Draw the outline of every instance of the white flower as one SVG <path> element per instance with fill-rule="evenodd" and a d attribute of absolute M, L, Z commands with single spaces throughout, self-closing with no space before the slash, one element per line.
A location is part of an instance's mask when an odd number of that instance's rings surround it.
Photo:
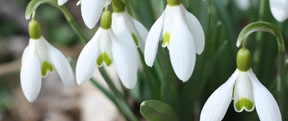
<path fill-rule="evenodd" d="M 137 48 L 133 41 L 126 41 L 130 36 L 129 31 L 123 31 L 122 33 L 118 33 L 119 36 L 115 36 L 111 28 L 107 29 L 100 27 L 94 36 L 83 49 L 78 59 L 76 67 L 76 78 L 79 85 L 85 81 L 90 79 L 96 64 L 100 67 L 104 65 L 109 66 L 113 61 L 117 72 L 124 86 L 130 89 L 135 87 L 137 79 L 138 58 Z"/>
<path fill-rule="evenodd" d="M 270 0 L 270 7 L 272 14 L 277 21 L 282 22 L 288 18 L 288 1 L 286 0 Z"/>
<path fill-rule="evenodd" d="M 126 39 L 129 41 L 134 41 L 135 45 L 139 47 L 140 47 L 141 51 L 144 52 L 145 43 L 147 36 L 148 32 L 146 28 L 138 21 L 129 15 L 129 14 L 126 10 L 122 12 L 117 12 L 112 14 L 112 29 L 116 36 L 117 36 L 119 32 L 120 34 L 124 31 L 128 31 L 130 33 L 126 33 L 130 35 L 124 35 L 126 36 L 130 36 L 130 37 Z"/>
<path fill-rule="evenodd" d="M 95 27 L 95 26 L 98 22 L 101 16 L 101 14 L 105 5 L 106 1 L 107 0 L 81 0 L 81 12 L 83 20 L 87 27 L 91 29 Z"/>
<path fill-rule="evenodd" d="M 58 1 L 58 5 L 61 6 L 65 4 L 68 0 L 56 0 Z"/>
<path fill-rule="evenodd" d="M 164 12 L 158 20 L 154 24 L 148 34 L 145 47 L 145 61 L 148 66 L 152 67 L 157 53 L 157 50 L 161 33 L 163 34 L 163 38 L 162 47 L 168 47 L 172 66 L 178 78 L 184 82 L 188 80 L 192 74 L 194 69 L 196 58 L 196 53 L 200 54 L 203 52 L 205 44 L 205 38 L 203 29 L 197 18 L 186 10 L 182 4 L 177 5 L 172 6 L 168 5 L 167 6 Z"/>
<path fill-rule="evenodd" d="M 75 81 L 73 71 L 68 61 L 62 53 L 47 42 L 44 37 L 39 38 L 35 40 L 36 39 L 30 39 L 29 44 L 25 49 L 22 58 L 21 72 L 20 75 L 22 89 L 25 95 L 29 102 L 31 102 L 35 101 L 40 91 L 41 87 L 42 80 L 41 79 L 47 76 L 49 71 L 52 72 L 56 69 L 63 82 L 67 87 L 72 88 L 74 85 Z"/>
<path fill-rule="evenodd" d="M 234 100 L 234 108 L 236 112 L 241 112 L 244 110 L 250 112 L 254 110 L 254 107 L 256 107 L 256 110 L 261 121 L 282 121 L 281 114 L 278 105 L 276 101 L 272 95 L 259 81 L 254 73 L 251 68 L 247 72 L 243 72 L 237 69 L 228 80 L 213 93 L 206 102 L 201 112 L 200 121 L 220 121 L 223 119 L 231 101 Z"/>

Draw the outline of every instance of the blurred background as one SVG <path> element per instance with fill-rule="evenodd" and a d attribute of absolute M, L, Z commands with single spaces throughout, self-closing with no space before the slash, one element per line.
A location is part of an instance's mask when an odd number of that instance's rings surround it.
<path fill-rule="evenodd" d="M 0 0 L 0 121 L 125 121 L 122 115 L 118 112 L 116 107 L 95 87 L 89 81 L 80 87 L 69 89 L 63 85 L 57 73 L 53 73 L 43 80 L 42 88 L 38 99 L 33 103 L 29 103 L 23 95 L 20 85 L 20 70 L 22 52 L 27 45 L 29 40 L 28 30 L 27 26 L 29 21 L 25 20 L 25 9 L 30 0 Z M 180 116 L 181 121 L 198 121 L 201 109 L 203 105 L 212 92 L 228 79 L 236 68 L 236 54 L 237 50 L 236 43 L 237 36 L 242 28 L 249 23 L 261 20 L 274 23 L 281 29 L 285 40 L 288 38 L 288 22 L 278 23 L 272 16 L 269 7 L 269 0 L 181 0 L 185 7 L 199 19 L 205 31 L 206 37 L 206 46 L 203 54 L 197 57 L 196 68 L 190 81 L 184 84 L 178 81 L 179 89 Z M 36 20 L 40 21 L 43 36 L 52 44 L 63 52 L 72 62 L 76 61 L 81 50 L 84 46 L 67 22 L 62 14 L 57 8 L 47 5 L 42 5 L 37 10 Z M 277 45 L 274 37 L 269 34 L 257 33 L 250 37 L 249 43 L 247 44 L 253 55 L 253 61 L 252 66 L 259 80 L 276 96 L 276 77 L 278 68 L 277 53 Z M 146 26 L 148 30 L 165 8 L 165 0 L 130 0 L 133 12 L 133 16 Z M 140 79 L 135 89 L 128 91 L 129 97 L 133 111 L 139 114 L 139 105 L 142 101 L 153 98 L 147 91 L 147 86 L 146 82 Z M 97 29 L 89 30 L 85 26 L 81 17 L 80 7 L 76 6 L 77 0 L 70 0 L 65 5 L 70 11 L 88 38 L 91 38 Z M 244 112 L 240 113 L 236 113 L 231 105 L 223 121 L 259 120 L 255 110 L 251 113 Z M 108 69 L 116 84 L 121 87 L 113 66 Z M 106 85 L 96 68 L 94 76 L 101 84 Z M 283 121 L 288 121 L 286 117 Z M 288 113 L 286 109 L 284 113 Z"/>

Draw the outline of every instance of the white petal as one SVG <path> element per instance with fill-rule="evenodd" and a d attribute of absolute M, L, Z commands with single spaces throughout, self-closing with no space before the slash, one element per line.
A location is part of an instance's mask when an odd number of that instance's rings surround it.
<path fill-rule="evenodd" d="M 181 23 L 181 19 L 177 18 L 177 20 L 175 17 L 175 22 L 177 21 L 178 23 L 171 23 L 169 24 L 173 24 L 173 29 L 170 35 L 169 53 L 172 66 L 178 78 L 184 82 L 188 81 L 191 76 L 193 72 L 196 60 L 196 56 L 195 49 L 192 48 L 196 48 L 195 47 L 193 38 L 188 28 L 182 18 L 182 22 Z M 177 17 L 179 16 L 174 16 Z"/>
<path fill-rule="evenodd" d="M 288 1 L 286 0 L 270 0 L 270 7 L 272 14 L 277 21 L 282 22 L 288 18 L 288 10 L 287 5 L 288 7 Z"/>
<path fill-rule="evenodd" d="M 129 33 L 128 31 L 124 31 L 120 33 L 117 34 L 115 38 L 112 31 L 111 30 L 112 44 L 112 52 L 114 64 L 116 68 L 116 70 L 121 80 L 125 87 L 131 89 L 135 87 L 137 80 L 138 59 L 138 52 L 136 47 L 131 36 L 127 33 Z"/>
<path fill-rule="evenodd" d="M 255 104 L 256 106 L 256 110 L 261 121 L 282 121 L 280 110 L 276 101 L 271 93 L 261 84 L 252 70 L 251 68 L 248 72 L 248 74 L 252 83 L 253 87 Z"/>
<path fill-rule="evenodd" d="M 132 17 L 131 18 L 136 30 L 136 35 L 138 35 L 137 38 L 138 36 L 138 40 L 141 51 L 144 52 L 145 46 L 145 42 L 147 38 L 148 32 L 148 31 L 142 23 L 141 23 L 137 20 Z"/>
<path fill-rule="evenodd" d="M 49 61 L 50 59 L 52 63 L 59 75 L 66 87 L 73 88 L 75 84 L 75 77 L 73 71 L 69 62 L 65 56 L 57 49 L 51 45 L 46 41 L 46 45 L 47 44 L 49 48 L 48 52 L 49 56 Z"/>
<path fill-rule="evenodd" d="M 237 78 L 235 83 L 234 94 L 234 108 L 236 112 L 242 112 L 244 110 L 250 112 L 254 110 L 255 106 L 254 102 L 253 89 L 250 79 L 247 73 L 245 72 L 239 72 L 239 74 Z"/>
<path fill-rule="evenodd" d="M 94 36 L 85 46 L 81 52 L 78 58 L 76 66 L 76 78 L 78 85 L 84 84 L 83 83 L 91 78 L 93 72 L 96 65 L 96 59 L 99 55 L 99 50 L 98 45 L 99 47 L 98 43 L 101 33 L 102 35 L 102 30 L 103 29 L 99 28 Z"/>
<path fill-rule="evenodd" d="M 83 20 L 87 27 L 91 29 L 95 27 L 95 26 L 99 20 L 100 19 L 103 8 L 106 2 L 106 0 L 82 0 L 81 5 L 81 12 Z"/>
<path fill-rule="evenodd" d="M 26 48 L 22 58 L 21 72 L 20 73 L 21 86 L 25 96 L 29 102 L 34 102 L 36 99 L 40 91 L 41 87 L 42 80 L 41 79 L 41 75 L 40 64 L 37 56 L 35 52 L 36 52 L 36 50 L 35 46 L 29 46 L 29 48 Z"/>
<path fill-rule="evenodd" d="M 68 0 L 58 0 L 58 5 L 61 6 L 65 4 Z"/>
<path fill-rule="evenodd" d="M 148 34 L 145 46 L 144 57 L 145 55 L 145 61 L 148 66 L 152 67 L 157 53 L 158 46 L 161 33 L 161 32 L 163 28 L 163 23 L 165 16 L 165 12 L 163 12 L 163 13 L 153 25 L 150 30 Z"/>
<path fill-rule="evenodd" d="M 200 115 L 200 121 L 220 121 L 223 119 L 228 108 L 232 99 L 232 96 L 234 83 L 239 72 L 237 69 L 228 80 L 215 91 L 213 93 L 208 99 L 204 105 Z"/>
<path fill-rule="evenodd" d="M 205 36 L 204 31 L 200 23 L 196 17 L 188 11 L 185 9 L 183 5 L 181 5 L 183 9 L 183 11 L 185 11 L 187 23 L 190 31 L 191 31 L 192 35 L 194 39 L 195 46 L 196 52 L 197 54 L 201 54 L 203 51 L 205 47 Z"/>

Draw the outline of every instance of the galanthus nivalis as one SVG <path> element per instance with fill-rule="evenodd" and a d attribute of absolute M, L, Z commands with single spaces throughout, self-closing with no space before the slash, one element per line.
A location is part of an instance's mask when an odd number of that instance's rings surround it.
<path fill-rule="evenodd" d="M 81 0 L 81 12 L 83 20 L 87 27 L 91 29 L 95 27 L 95 26 L 98 22 L 101 16 L 101 14 L 106 3 L 106 0 Z"/>
<path fill-rule="evenodd" d="M 63 81 L 63 82 L 67 87 L 71 88 L 74 86 L 75 82 L 73 71 L 70 65 L 68 60 L 66 58 L 62 53 L 47 42 L 45 38 L 41 35 L 41 31 L 39 23 L 35 20 L 33 18 L 29 24 L 29 33 L 30 37 L 29 44 L 25 49 L 22 58 L 20 77 L 22 89 L 25 95 L 29 102 L 34 102 L 36 99 L 39 93 L 41 88 L 42 78 L 46 77 L 47 76 L 49 71 L 53 72 L 55 68 L 59 75 Z"/>
<path fill-rule="evenodd" d="M 253 111 L 255 107 L 259 117 L 260 121 L 282 121 L 281 114 L 277 103 L 273 96 L 261 83 L 256 76 L 252 70 L 250 65 L 251 61 L 251 55 L 249 49 L 243 48 L 238 51 L 237 58 L 237 69 L 227 81 L 222 85 L 209 97 L 204 106 L 201 112 L 200 121 L 221 121 L 224 117 L 227 110 L 232 100 L 234 100 L 234 108 L 236 112 L 241 112 L 244 110 L 248 112 Z"/>
<path fill-rule="evenodd" d="M 170 58 L 172 66 L 178 78 L 184 82 L 188 81 L 191 76 L 193 72 L 196 60 L 196 53 L 200 54 L 203 52 L 205 44 L 205 38 L 203 29 L 196 17 L 186 10 L 182 4 L 177 0 L 167 0 L 168 4 L 164 12 L 153 25 L 148 34 L 145 47 L 145 61 L 148 66 L 153 66 L 154 61 L 156 56 L 160 37 L 162 32 L 163 38 L 162 47 L 167 47 L 169 50 Z"/>
<path fill-rule="evenodd" d="M 277 21 L 282 22 L 288 18 L 288 0 L 270 0 L 270 6 L 271 12 L 274 17 Z"/>
<path fill-rule="evenodd" d="M 109 10 L 105 10 L 102 15 L 101 22 L 101 27 L 99 28 L 94 36 L 83 49 L 78 59 L 76 67 L 76 78 L 79 85 L 91 78 L 93 71 L 96 65 L 100 67 L 106 65 L 104 66 L 108 66 L 112 63 L 112 59 L 116 69 L 116 70 L 124 86 L 130 89 L 135 87 L 137 79 L 138 57 L 137 48 L 133 41 L 126 41 L 130 36 L 128 31 L 124 31 L 116 37 L 116 36 L 111 28 L 112 20 L 111 13 Z"/>
<path fill-rule="evenodd" d="M 145 43 L 148 32 L 146 28 L 138 21 L 131 16 L 129 14 L 125 9 L 125 7 L 124 3 L 121 2 L 121 0 L 113 0 L 112 2 L 114 13 L 113 11 L 112 18 L 112 29 L 117 37 L 119 33 L 120 35 L 124 32 L 129 32 L 127 36 L 128 41 L 134 41 L 135 45 L 139 47 L 140 47 L 141 51 L 144 52 Z"/>

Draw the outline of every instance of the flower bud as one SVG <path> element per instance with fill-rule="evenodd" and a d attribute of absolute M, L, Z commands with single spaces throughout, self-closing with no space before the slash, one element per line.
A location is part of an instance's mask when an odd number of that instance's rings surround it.
<path fill-rule="evenodd" d="M 102 14 L 101 21 L 101 28 L 106 29 L 112 28 L 111 27 L 112 21 L 111 12 L 109 10 L 105 10 Z"/>
<path fill-rule="evenodd" d="M 249 70 L 251 66 L 251 54 L 249 50 L 245 48 L 242 48 L 238 51 L 237 56 L 237 68 L 241 71 L 245 72 Z"/>
<path fill-rule="evenodd" d="M 42 36 L 41 31 L 40 24 L 34 19 L 33 19 L 29 22 L 28 29 L 30 38 L 34 39 L 38 39 Z"/>
<path fill-rule="evenodd" d="M 180 1 L 178 0 L 167 0 L 168 5 L 171 6 L 179 5 L 180 3 Z"/>

